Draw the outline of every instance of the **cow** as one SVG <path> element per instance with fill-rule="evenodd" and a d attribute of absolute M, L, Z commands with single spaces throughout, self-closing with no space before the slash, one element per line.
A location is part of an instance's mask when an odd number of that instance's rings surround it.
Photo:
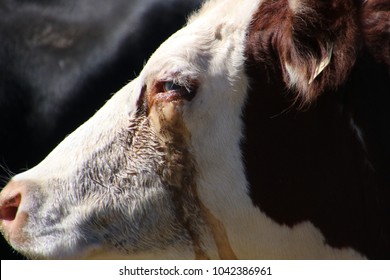
<path fill-rule="evenodd" d="M 141 70 L 144 63 L 156 48 L 169 36 L 184 25 L 186 16 L 200 5 L 200 0 L 183 1 L 179 0 L 162 1 L 158 0 L 115 0 L 111 1 L 93 0 L 71 1 L 16 1 L 4 0 L 0 5 L 0 170 L 1 187 L 14 174 L 39 163 L 59 142 L 98 110 L 111 95 L 122 87 Z M 2 258 L 16 258 L 15 254 L 11 252 L 7 256 L 8 244 L 1 238 L 0 250 Z"/>
<path fill-rule="evenodd" d="M 0 194 L 1 231 L 14 249 L 33 259 L 362 259 L 384 259 L 390 257 L 390 152 L 389 105 L 390 97 L 390 2 L 386 0 L 247 0 L 207 0 L 199 11 L 190 17 L 185 27 L 175 33 L 156 50 L 137 77 L 117 92 L 96 114 L 67 137 L 37 166 L 13 177 Z"/>

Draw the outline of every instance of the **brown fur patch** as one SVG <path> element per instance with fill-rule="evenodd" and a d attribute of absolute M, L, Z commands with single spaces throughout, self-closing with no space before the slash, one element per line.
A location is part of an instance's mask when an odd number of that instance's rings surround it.
<path fill-rule="evenodd" d="M 369 42 L 364 49 L 362 31 L 357 31 L 359 19 L 364 22 L 363 15 L 371 1 L 365 1 L 367 6 L 360 6 L 362 1 L 327 1 L 329 7 L 325 7 L 325 0 L 314 4 L 310 1 L 295 1 L 295 4 L 306 3 L 306 13 L 312 14 L 311 19 L 304 15 L 301 19 L 307 26 L 296 28 L 294 32 L 304 32 L 290 38 L 293 14 L 289 10 L 286 0 L 266 0 L 255 16 L 252 24 L 249 28 L 246 67 L 249 83 L 243 121 L 245 125 L 242 145 L 245 168 L 252 202 L 274 221 L 284 226 L 292 227 L 304 221 L 309 221 L 320 230 L 329 246 L 339 248 L 351 247 L 369 258 L 388 259 L 390 250 L 389 197 L 389 131 L 386 126 L 390 119 L 388 107 L 390 97 L 388 73 L 383 65 L 379 65 L 367 51 L 376 52 Z M 312 100 L 317 101 L 303 110 L 293 106 L 286 96 L 286 76 L 282 67 L 288 47 L 296 48 L 303 44 L 307 51 L 304 55 L 316 50 L 316 39 L 333 38 L 334 49 L 331 64 L 314 80 Z M 331 14 L 332 9 L 339 9 L 336 4 L 351 8 L 344 19 L 337 18 L 346 12 L 346 8 Z M 338 21 L 341 32 L 349 35 L 352 41 L 334 34 Z M 377 46 L 381 44 L 381 32 L 372 30 Z M 328 37 L 326 29 L 329 23 L 332 37 Z M 353 21 L 349 26 L 341 24 L 345 20 Z M 385 6 L 375 6 L 380 10 L 381 16 Z M 294 6 L 295 11 L 305 11 Z M 382 37 L 385 45 L 388 37 Z M 316 28 L 321 31 L 314 35 Z M 299 99 L 304 99 L 298 91 Z M 308 44 L 313 38 L 313 45 Z M 370 16 L 375 19 L 375 13 Z M 342 85 L 336 90 L 337 85 Z"/>
<path fill-rule="evenodd" d="M 314 100 L 326 89 L 334 89 L 343 84 L 354 63 L 358 46 L 357 39 L 357 10 L 351 0 L 341 0 L 323 1 L 311 0 L 301 1 L 294 6 L 293 12 L 287 0 L 265 0 L 255 14 L 248 32 L 247 56 L 249 61 L 254 64 L 258 63 L 266 64 L 268 69 L 282 76 L 286 85 L 296 91 L 298 99 L 304 102 L 309 103 Z M 316 74 L 324 60 L 329 58 L 330 52 L 332 53 L 329 64 L 320 73 Z"/>
<path fill-rule="evenodd" d="M 365 43 L 371 54 L 378 62 L 383 63 L 387 65 L 390 73 L 390 1 L 386 0 L 367 0 L 369 1 L 364 1 L 364 3 L 361 10 L 360 19 L 362 31 L 365 41 Z"/>

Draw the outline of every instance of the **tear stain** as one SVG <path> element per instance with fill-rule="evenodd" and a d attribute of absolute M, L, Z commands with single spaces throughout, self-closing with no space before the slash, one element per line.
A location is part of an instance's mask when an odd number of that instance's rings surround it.
<path fill-rule="evenodd" d="M 195 259 L 202 260 L 206 260 L 210 259 L 202 246 L 200 228 L 200 223 L 202 216 L 200 210 L 199 202 L 194 181 L 196 170 L 193 158 L 191 154 L 188 150 L 188 144 L 191 136 L 182 119 L 181 101 L 168 101 L 160 99 L 153 101 L 149 111 L 149 118 L 160 139 L 165 149 L 166 164 L 160 172 L 159 172 L 170 187 L 173 194 L 173 201 L 178 221 L 187 232 L 190 238 L 195 256 Z"/>
<path fill-rule="evenodd" d="M 182 119 L 182 102 L 178 101 L 168 102 L 159 100 L 159 102 L 155 102 L 153 106 L 149 109 L 149 117 L 153 126 L 164 142 L 163 144 L 167 146 L 171 145 L 175 148 L 182 150 L 187 148 L 187 143 L 189 142 L 190 134 L 185 125 Z"/>
<path fill-rule="evenodd" d="M 165 100 L 160 99 L 152 101 L 153 106 L 149 107 L 149 117 L 162 142 L 166 150 L 166 160 L 167 164 L 161 172 L 163 177 L 168 183 L 173 193 L 173 201 L 175 205 L 177 218 L 180 223 L 186 230 L 190 238 L 195 255 L 195 259 L 202 260 L 211 259 L 202 247 L 201 236 L 202 223 L 205 223 L 211 232 L 220 259 L 237 259 L 237 258 L 231 246 L 223 223 L 214 216 L 208 208 L 203 205 L 199 198 L 195 179 L 197 171 L 195 161 L 188 148 L 190 143 L 191 135 L 186 126 L 182 118 L 182 102 L 177 100 L 169 102 Z"/>
<path fill-rule="evenodd" d="M 237 258 L 231 246 L 227 235 L 226 230 L 222 222 L 215 217 L 211 212 L 203 203 L 199 201 L 200 207 L 204 217 L 210 228 L 216 245 L 218 250 L 218 254 L 221 260 L 233 260 L 237 259 Z"/>
<path fill-rule="evenodd" d="M 198 198 L 196 195 L 196 189 L 193 185 L 188 188 L 184 187 L 182 188 L 178 188 L 174 187 L 173 190 L 174 196 L 173 200 L 176 206 L 177 212 L 177 217 L 180 223 L 186 230 L 191 240 L 192 245 L 195 255 L 195 259 L 200 260 L 209 260 L 210 258 L 202 247 L 201 238 L 199 230 L 199 223 L 201 216 L 199 209 L 199 203 Z"/>
<path fill-rule="evenodd" d="M 192 199 L 194 209 L 198 215 L 192 216 L 189 217 L 194 219 L 189 219 L 188 222 L 190 227 L 186 228 L 189 233 L 192 229 L 190 228 L 194 225 L 198 225 L 201 223 L 198 221 L 205 221 L 207 225 L 207 220 L 204 219 L 204 214 L 202 211 L 202 203 L 199 198 L 197 190 L 197 186 L 195 183 L 195 172 L 192 172 L 191 183 L 188 188 L 183 188 L 188 192 Z M 191 236 L 193 247 L 195 254 L 195 259 L 200 260 L 209 260 L 210 258 L 204 250 L 203 250 L 201 242 L 199 230 L 197 230 L 195 235 Z M 198 226 L 197 228 L 199 229 L 202 227 Z M 195 167 L 193 170 L 196 171 Z"/>

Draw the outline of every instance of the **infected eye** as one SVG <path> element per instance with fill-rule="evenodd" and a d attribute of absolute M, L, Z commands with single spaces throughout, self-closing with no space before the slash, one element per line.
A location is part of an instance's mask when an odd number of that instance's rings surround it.
<path fill-rule="evenodd" d="M 184 99 L 188 101 L 192 100 L 196 94 L 197 86 L 190 83 L 182 84 L 175 81 L 169 81 L 163 81 L 161 85 L 161 89 L 163 93 L 169 94 L 170 99 L 175 100 L 180 99 Z"/>
<path fill-rule="evenodd" d="M 163 87 L 164 91 L 176 91 L 187 90 L 186 87 L 174 82 L 175 81 L 165 81 Z"/>

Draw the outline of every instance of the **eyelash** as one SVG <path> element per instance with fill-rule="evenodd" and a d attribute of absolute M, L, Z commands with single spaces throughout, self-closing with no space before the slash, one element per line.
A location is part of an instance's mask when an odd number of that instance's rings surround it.
<path fill-rule="evenodd" d="M 158 92 L 162 93 L 166 93 L 172 95 L 172 98 L 177 99 L 184 99 L 188 101 L 190 101 L 195 97 L 197 90 L 198 87 L 196 82 L 189 82 L 185 81 L 185 82 L 178 81 L 173 79 L 174 80 L 170 80 L 160 81 L 158 84 Z"/>
<path fill-rule="evenodd" d="M 189 89 L 187 87 L 180 84 L 174 81 L 166 81 L 164 82 L 163 83 L 163 88 L 165 92 L 170 91 L 176 91 L 185 89 L 185 90 L 189 91 Z"/>

